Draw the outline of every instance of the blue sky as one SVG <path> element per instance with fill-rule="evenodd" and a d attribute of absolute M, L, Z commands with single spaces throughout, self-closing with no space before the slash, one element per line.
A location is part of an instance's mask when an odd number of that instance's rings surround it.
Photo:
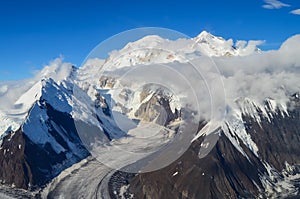
<path fill-rule="evenodd" d="M 22 79 L 33 76 L 32 72 L 41 68 L 51 60 L 63 54 L 65 60 L 79 66 L 91 50 L 100 42 L 115 34 L 129 29 L 141 27 L 162 27 L 176 30 L 193 37 L 204 29 L 216 35 L 237 40 L 267 40 L 262 49 L 277 49 L 282 42 L 292 35 L 300 34 L 300 9 L 300 2 L 296 0 L 284 0 L 280 2 L 276 0 L 249 0 L 245 1 L 237 0 L 226 1 L 222 0 L 202 1 L 192 1 L 188 0 L 182 1 L 159 1 L 155 0 L 147 1 L 132 1 L 86 0 L 82 1 L 52 0 L 5 0 L 0 2 L 0 80 Z"/>

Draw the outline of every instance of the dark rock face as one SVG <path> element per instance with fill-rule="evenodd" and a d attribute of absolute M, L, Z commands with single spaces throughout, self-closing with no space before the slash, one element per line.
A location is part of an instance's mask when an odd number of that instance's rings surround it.
<path fill-rule="evenodd" d="M 285 167 L 285 162 L 291 165 L 300 165 L 300 103 L 299 99 L 293 98 L 290 103 L 291 110 L 289 110 L 288 115 L 285 113 L 280 113 L 277 109 L 277 112 L 270 117 L 273 117 L 269 123 L 265 117 L 263 122 L 259 125 L 254 119 L 246 115 L 243 115 L 243 120 L 247 122 L 245 122 L 246 131 L 250 134 L 253 140 L 257 145 L 259 149 L 259 155 L 263 161 L 267 162 L 271 165 L 278 171 L 282 171 Z"/>
<path fill-rule="evenodd" d="M 269 179 L 266 163 L 272 167 L 272 172 L 276 173 L 280 178 L 283 178 L 282 172 L 286 171 L 286 163 L 293 166 L 293 170 L 288 172 L 292 175 L 300 172 L 299 168 L 300 162 L 300 122 L 300 104 L 299 99 L 292 99 L 289 107 L 294 107 L 289 110 L 288 114 L 283 114 L 278 110 L 272 114 L 270 121 L 261 114 L 261 122 L 259 123 L 252 117 L 244 113 L 243 120 L 246 130 L 258 147 L 258 157 L 240 140 L 240 145 L 247 156 L 242 155 L 221 130 L 219 139 L 210 153 L 205 157 L 200 159 L 198 155 L 201 143 L 203 143 L 205 137 L 201 137 L 193 143 L 187 151 L 176 161 L 167 167 L 154 172 L 139 174 L 129 180 L 129 184 L 128 195 L 133 194 L 135 198 L 150 198 L 154 199 L 165 198 L 224 198 L 256 198 L 259 196 L 263 198 L 268 198 L 266 191 L 261 178 L 266 175 Z M 275 185 L 276 180 L 269 180 L 271 186 Z"/>
<path fill-rule="evenodd" d="M 219 198 L 236 198 L 240 197 L 251 198 L 258 194 L 258 190 L 254 182 L 259 186 L 262 187 L 259 180 L 259 174 L 265 171 L 263 166 L 249 150 L 248 154 L 255 160 L 251 165 L 245 156 L 236 154 L 239 153 L 225 135 L 221 134 L 220 138 L 212 151 L 207 156 L 202 159 L 199 159 L 198 154 L 203 137 L 193 143 L 189 149 L 184 154 L 184 155 L 171 165 L 161 170 L 149 173 L 141 174 L 133 178 L 130 183 L 130 190 L 136 198 Z"/>
<path fill-rule="evenodd" d="M 0 151 L 0 176 L 2 183 L 8 184 L 12 185 L 13 184 L 17 187 L 24 188 L 28 188 L 28 184 L 32 179 L 32 174 L 28 163 L 25 158 L 25 150 L 24 148 L 25 144 L 25 140 L 24 136 L 20 130 L 9 135 L 4 137 L 3 140 Z"/>
<path fill-rule="evenodd" d="M 101 79 L 100 77 L 99 82 L 101 87 L 106 87 L 111 88 L 115 85 L 116 81 L 115 78 L 106 76 L 101 76 Z"/>
<path fill-rule="evenodd" d="M 67 113 L 63 113 L 56 110 L 50 105 L 41 101 L 38 105 L 40 109 L 42 109 L 46 111 L 48 118 L 44 123 L 48 128 L 48 135 L 54 138 L 54 139 L 64 150 L 58 153 L 53 148 L 50 143 L 40 144 L 33 142 L 27 135 L 31 133 L 26 131 L 26 135 L 21 128 L 17 131 L 5 136 L 0 151 L 0 178 L 3 183 L 11 185 L 14 184 L 16 187 L 26 189 L 33 188 L 38 188 L 44 185 L 66 168 L 88 156 L 89 154 L 82 144 L 77 133 L 72 117 Z"/>

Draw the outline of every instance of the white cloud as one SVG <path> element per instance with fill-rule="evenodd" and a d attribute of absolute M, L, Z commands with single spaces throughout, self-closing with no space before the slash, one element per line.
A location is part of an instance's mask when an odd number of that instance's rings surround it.
<path fill-rule="evenodd" d="M 224 76 L 224 82 L 226 93 L 228 103 L 232 103 L 236 98 L 243 97 L 248 97 L 262 104 L 263 100 L 270 97 L 279 102 L 286 102 L 289 95 L 300 91 L 299 80 L 300 82 L 300 57 L 297 55 L 300 50 L 300 35 L 297 35 L 290 38 L 282 44 L 279 50 L 268 51 L 244 57 L 233 57 L 229 59 L 221 58 L 216 58 L 215 60 L 221 72 Z"/>
<path fill-rule="evenodd" d="M 300 15 L 300 9 L 297 9 L 293 10 L 290 12 L 291 14 Z"/>
<path fill-rule="evenodd" d="M 8 86 L 6 85 L 2 85 L 4 86 L 0 86 L 0 96 L 4 94 L 8 91 Z"/>
<path fill-rule="evenodd" d="M 239 54 L 242 55 L 248 55 L 253 53 L 257 48 L 257 46 L 259 46 L 265 43 L 265 41 L 261 40 L 251 40 L 247 42 L 247 41 L 238 40 L 236 43 L 236 48 L 239 50 Z"/>
<path fill-rule="evenodd" d="M 283 7 L 290 7 L 290 5 L 288 4 L 286 4 L 280 1 L 276 0 L 264 0 L 265 3 L 267 3 L 262 6 L 262 7 L 266 9 L 279 9 Z"/>

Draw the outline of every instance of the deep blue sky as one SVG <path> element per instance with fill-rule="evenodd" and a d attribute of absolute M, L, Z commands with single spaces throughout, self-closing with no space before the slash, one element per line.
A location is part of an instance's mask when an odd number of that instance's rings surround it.
<path fill-rule="evenodd" d="M 115 34 L 129 29 L 147 26 L 163 27 L 176 30 L 193 37 L 202 31 L 206 30 L 216 35 L 237 40 L 246 40 L 253 39 L 266 40 L 266 44 L 261 49 L 276 49 L 285 40 L 292 35 L 300 33 L 300 15 L 289 14 L 291 10 L 300 8 L 300 2 L 296 0 L 287 0 L 283 2 L 292 6 L 279 9 L 266 9 L 262 7 L 264 0 L 236 0 L 226 1 L 222 0 L 202 1 L 192 1 L 188 0 L 182 1 L 166 1 L 162 0 L 138 1 L 110 1 L 106 0 L 100 1 L 86 0 L 82 1 L 70 0 L 0 0 L 0 80 L 17 79 L 26 78 L 32 76 L 32 71 L 40 69 L 51 60 L 61 55 L 65 56 L 65 60 L 79 66 L 87 55 L 98 43 Z"/>

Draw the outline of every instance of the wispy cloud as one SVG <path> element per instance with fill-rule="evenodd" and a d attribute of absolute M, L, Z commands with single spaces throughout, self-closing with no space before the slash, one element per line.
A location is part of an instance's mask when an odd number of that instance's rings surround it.
<path fill-rule="evenodd" d="M 293 10 L 290 12 L 291 14 L 300 15 L 300 9 L 297 9 Z"/>
<path fill-rule="evenodd" d="M 265 3 L 262 7 L 266 9 L 279 9 L 283 7 L 290 7 L 290 5 L 288 4 L 286 4 L 280 1 L 276 0 L 264 0 Z"/>

